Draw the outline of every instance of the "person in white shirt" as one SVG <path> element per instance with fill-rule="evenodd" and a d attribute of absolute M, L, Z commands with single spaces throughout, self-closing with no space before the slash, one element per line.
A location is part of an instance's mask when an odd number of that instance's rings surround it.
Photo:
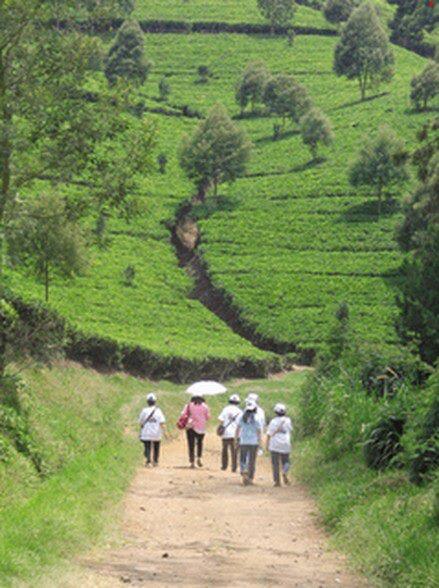
<path fill-rule="evenodd" d="M 229 403 L 222 411 L 218 418 L 220 422 L 218 429 L 218 432 L 222 439 L 222 459 L 221 470 L 227 470 L 229 462 L 229 454 L 230 452 L 232 472 L 236 472 L 237 470 L 238 446 L 235 440 L 237 424 L 242 414 L 242 411 L 239 406 L 240 402 L 240 398 L 237 394 L 233 394 L 229 399 Z"/>
<path fill-rule="evenodd" d="M 145 466 L 148 467 L 151 465 L 151 453 L 153 458 L 152 465 L 157 466 L 159 461 L 161 440 L 165 421 L 165 417 L 160 408 L 156 406 L 157 399 L 154 393 L 150 393 L 147 397 L 147 406 L 142 411 L 139 417 L 140 431 L 140 439 L 144 445 L 144 452 L 146 461 Z"/>
<path fill-rule="evenodd" d="M 291 440 L 292 425 L 291 420 L 286 414 L 286 407 L 282 404 L 277 404 L 274 408 L 275 416 L 269 423 L 267 431 L 267 449 L 271 454 L 272 465 L 274 484 L 275 488 L 281 486 L 280 475 L 280 467 L 282 467 L 282 476 L 285 484 L 289 485 L 288 473 L 290 466 Z"/>

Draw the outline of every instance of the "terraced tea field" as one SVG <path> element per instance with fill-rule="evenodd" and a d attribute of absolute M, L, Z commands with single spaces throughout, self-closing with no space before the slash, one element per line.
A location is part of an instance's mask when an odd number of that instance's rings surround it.
<path fill-rule="evenodd" d="M 215 0 L 191 0 L 187 2 L 180 0 L 138 0 L 135 15 L 139 20 L 171 20 L 190 22 L 200 21 L 205 22 L 219 22 L 261 24 L 265 22 L 257 8 L 256 2 L 252 0 L 225 0 L 221 1 Z M 298 26 L 328 29 L 334 28 L 325 19 L 322 13 L 300 4 L 297 8 L 294 20 L 294 25 Z"/>
<path fill-rule="evenodd" d="M 202 304 L 189 298 L 191 283 L 183 270 L 179 269 L 175 254 L 170 244 L 170 233 L 164 222 L 172 218 L 181 199 L 190 194 L 190 187 L 181 175 L 177 164 L 176 151 L 181 134 L 190 126 L 185 120 L 152 117 L 157 120 L 160 136 L 158 151 L 165 148 L 170 157 L 169 172 L 165 177 L 157 174 L 145 181 L 145 198 L 147 202 L 147 214 L 129 224 L 120 219 L 113 219 L 108 226 L 109 247 L 105 249 L 93 248 L 90 267 L 85 275 L 69 281 L 56 277 L 51 285 L 50 306 L 66 318 L 71 325 L 87 336 L 97 336 L 132 348 L 140 347 L 165 358 L 179 357 L 188 360 L 199 360 L 213 358 L 238 360 L 248 358 L 257 361 L 270 357 L 233 333 L 217 317 L 206 310 Z M 10 288 L 28 300 L 44 299 L 44 288 L 30 276 L 10 271 L 8 281 Z M 135 268 L 136 275 L 133 288 L 124 285 L 123 272 L 129 264 Z"/>
<path fill-rule="evenodd" d="M 146 34 L 146 54 L 155 66 L 142 91 L 148 109 L 164 109 L 180 115 L 184 106 L 203 116 L 215 102 L 222 102 L 236 118 L 239 109 L 234 101 L 234 85 L 245 64 L 252 59 L 262 59 L 273 72 L 291 73 L 307 87 L 314 101 L 331 118 L 335 133 L 335 145 L 322 151 L 325 160 L 314 165 L 295 128 L 291 126 L 279 141 L 271 141 L 274 119 L 262 116 L 240 120 L 255 145 L 247 176 L 231 187 L 222 186 L 219 206 L 209 206 L 209 215 L 198 209 L 202 234 L 200 249 L 214 284 L 231 296 L 241 315 L 264 336 L 314 349 L 326 339 L 335 307 L 343 300 L 350 302 L 354 329 L 365 339 L 394 342 L 395 282 L 400 259 L 393 238 L 399 207 L 394 203 L 378 220 L 372 196 L 354 191 L 347 185 L 346 166 L 361 144 L 363 136 L 375 130 L 384 122 L 392 126 L 413 146 L 416 131 L 426 116 L 410 113 L 408 101 L 409 80 L 425 64 L 422 58 L 395 46 L 396 72 L 394 80 L 372 99 L 359 104 L 357 84 L 333 76 L 332 59 L 336 37 L 298 35 L 292 47 L 282 37 L 236 34 Z M 58 278 L 53 285 L 50 305 L 66 317 L 78 331 L 149 351 L 161 357 L 176 357 L 203 362 L 211 358 L 262 361 L 271 357 L 234 333 L 190 295 L 193 284 L 177 263 L 167 224 L 175 217 L 177 207 L 194 192 L 179 169 L 177 153 L 182 134 L 193 129 L 197 119 L 146 113 L 157 123 L 159 139 L 156 153 L 165 152 L 169 161 L 166 174 L 146 174 L 144 190 L 147 213 L 130 224 L 115 218 L 109 224 L 111 243 L 106 250 L 94 249 L 88 274 L 67 282 Z M 141 18 L 260 22 L 251 0 L 244 2 L 138 2 L 137 17 Z M 42 299 L 44 290 L 30 275 L 9 272 L 10 287 L 25 298 Z M 302 24 L 308 19 L 323 25 L 321 13 L 300 6 L 296 22 Z M 158 81 L 166 74 L 172 91 L 167 104 L 158 101 Z M 130 264 L 136 269 L 135 287 L 123 286 L 122 271 Z M 198 66 L 207 64 L 213 75 L 207 84 L 198 83 Z M 95 84 L 103 83 L 99 73 Z M 400 201 L 403 192 L 394 195 Z"/>
<path fill-rule="evenodd" d="M 379 220 L 374 195 L 352 191 L 347 182 L 346 166 L 357 150 L 363 137 L 385 122 L 397 129 L 410 145 L 414 143 L 416 131 L 425 116 L 410 113 L 407 92 L 412 74 L 422 66 L 422 58 L 395 47 L 397 73 L 392 83 L 373 99 L 359 104 L 356 84 L 335 77 L 331 70 L 335 39 L 300 35 L 292 48 L 281 39 L 257 39 L 235 35 L 193 36 L 170 35 L 166 47 L 159 45 L 157 36 L 151 39 L 150 52 L 163 67 L 156 75 L 166 74 L 180 100 L 203 113 L 217 100 L 225 104 L 233 114 L 238 115 L 238 108 L 233 99 L 234 84 L 245 59 L 262 58 L 272 71 L 293 73 L 309 90 L 315 103 L 325 111 L 332 120 L 336 137 L 334 146 L 324 152 L 325 161 L 317 165 L 310 165 L 310 157 L 293 126 L 280 141 L 271 141 L 273 119 L 263 117 L 240 120 L 254 142 L 253 157 L 247 177 L 239 180 L 233 187 L 222 189 L 222 195 L 228 200 L 223 210 L 219 210 L 200 222 L 202 233 L 201 250 L 215 285 L 232 295 L 244 318 L 257 327 L 260 334 L 284 342 L 295 342 L 305 347 L 318 347 L 327 335 L 335 309 L 342 299 L 350 303 L 354 329 L 363 338 L 391 343 L 395 338 L 395 276 L 400 259 L 394 239 L 395 226 L 398 221 L 398 202 L 391 203 Z M 172 54 L 192 63 L 199 55 L 208 56 L 206 62 L 216 76 L 212 82 L 202 85 L 196 83 L 196 76 L 179 75 L 186 67 Z M 394 198 L 400 201 L 403 194 L 397 193 Z"/>

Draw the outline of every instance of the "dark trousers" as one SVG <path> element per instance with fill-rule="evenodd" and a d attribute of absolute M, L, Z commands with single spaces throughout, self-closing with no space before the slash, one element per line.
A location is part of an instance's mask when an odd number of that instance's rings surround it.
<path fill-rule="evenodd" d="M 282 466 L 282 471 L 285 475 L 289 471 L 290 463 L 290 455 L 286 453 L 282 453 L 271 451 L 272 468 L 273 472 L 273 478 L 275 483 L 280 483 L 280 466 Z"/>
<path fill-rule="evenodd" d="M 240 445 L 240 460 L 241 474 L 246 472 L 250 480 L 254 480 L 256 461 L 258 446 L 256 445 Z"/>
<path fill-rule="evenodd" d="M 147 463 L 151 463 L 151 449 L 153 449 L 153 459 L 154 463 L 158 463 L 160 454 L 160 441 L 143 441 L 144 447 L 144 452 Z"/>
<path fill-rule="evenodd" d="M 227 439 L 222 439 L 222 469 L 225 470 L 228 468 L 229 458 L 229 453 L 230 453 L 232 469 L 233 472 L 236 472 L 237 468 L 237 460 L 238 448 L 236 442 L 234 438 Z"/>
<path fill-rule="evenodd" d="M 197 452 L 197 458 L 202 458 L 203 446 L 204 434 L 198 433 L 192 429 L 187 429 L 186 433 L 187 435 L 188 446 L 189 456 L 189 460 L 191 464 L 195 462 L 195 447 Z"/>

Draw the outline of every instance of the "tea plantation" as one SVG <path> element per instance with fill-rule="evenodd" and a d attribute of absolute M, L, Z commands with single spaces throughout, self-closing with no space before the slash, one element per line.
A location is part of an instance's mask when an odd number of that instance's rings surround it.
<path fill-rule="evenodd" d="M 253 0 L 246 0 L 242 1 L 230 0 L 221 1 L 215 0 L 192 0 L 186 3 L 179 0 L 155 0 L 151 1 L 145 0 L 138 0 L 135 15 L 140 20 L 145 19 L 169 20 L 191 22 L 199 21 L 204 22 L 216 22 L 262 24 L 264 21 Z M 323 14 L 305 5 L 297 6 L 293 25 L 327 29 L 334 28 L 324 20 Z"/>
<path fill-rule="evenodd" d="M 291 46 L 284 37 L 237 34 L 147 34 L 145 38 L 146 55 L 155 65 L 142 91 L 148 115 L 157 124 L 158 142 L 155 154 L 164 153 L 169 161 L 165 174 L 147 172 L 144 186 L 145 214 L 130 223 L 112 217 L 108 230 L 109 244 L 104 250 L 95 246 L 87 273 L 70 281 L 55 279 L 49 303 L 80 333 L 151 352 L 155 357 L 184 359 L 189 361 L 224 360 L 269 365 L 274 358 L 232 332 L 223 322 L 190 296 L 192 281 L 179 266 L 170 239 L 169 227 L 180 204 L 190 198 L 194 190 L 179 168 L 177 155 L 182 133 L 190 131 L 214 103 L 221 102 L 237 119 L 240 111 L 234 99 L 236 81 L 249 60 L 262 59 L 273 73 L 290 73 L 306 86 L 313 100 L 331 119 L 336 137 L 333 146 L 322 151 L 323 158 L 314 164 L 295 127 L 288 127 L 280 139 L 272 141 L 274 119 L 260 115 L 239 120 L 255 145 L 247 175 L 230 187 L 222 186 L 219 201 L 198 212 L 201 235 L 200 250 L 214 284 L 232 298 L 242 317 L 263 336 L 309 349 L 319 348 L 327 336 L 335 309 L 342 300 L 349 302 L 355 331 L 365 339 L 395 342 L 395 288 L 400 257 L 393 239 L 402 192 L 396 193 L 379 219 L 373 195 L 349 188 L 346 168 L 365 137 L 387 122 L 411 145 L 415 142 L 415 133 L 427 115 L 411 113 L 408 97 L 410 78 L 424 67 L 424 59 L 395 46 L 395 79 L 361 104 L 357 84 L 334 76 L 332 66 L 336 36 L 298 35 Z M 190 1 L 138 2 L 136 16 L 140 19 L 261 23 L 255 2 Z M 9 288 L 26 299 L 43 299 L 43 288 L 31 275 L 9 271 Z M 296 25 L 330 28 L 319 11 L 300 5 L 295 18 Z M 167 103 L 158 100 L 158 83 L 165 75 L 171 90 Z M 136 270 L 133 286 L 124 285 L 123 272 L 130 265 Z M 198 66 L 206 65 L 211 73 L 208 83 L 199 83 Z M 96 87 L 105 82 L 102 74 L 96 74 Z"/>
<path fill-rule="evenodd" d="M 181 176 L 177 166 L 175 154 L 181 133 L 189 127 L 184 120 L 163 117 L 156 120 L 160 138 L 159 150 L 165 148 L 171 159 L 166 177 L 156 174 L 145 181 L 146 213 L 129 224 L 118 218 L 110 220 L 107 237 L 109 242 L 105 249 L 94 247 L 90 267 L 84 275 L 67 282 L 61 278 L 55 279 L 51 288 L 50 305 L 66 318 L 71 325 L 85 335 L 113 340 L 129 347 L 139 346 L 166 358 L 179 357 L 189 360 L 213 357 L 230 359 L 249 357 L 256 361 L 268 356 L 231 332 L 217 317 L 206 310 L 198 301 L 190 299 L 191 283 L 183 270 L 179 269 L 175 254 L 169 242 L 170 234 L 165 222 L 171 218 L 181 198 L 190 194 L 190 189 Z M 8 275 L 11 289 L 24 295 L 26 299 L 43 298 L 43 288 L 30 277 L 15 272 Z M 123 272 L 130 265 L 136 270 L 132 287 L 124 284 Z"/>

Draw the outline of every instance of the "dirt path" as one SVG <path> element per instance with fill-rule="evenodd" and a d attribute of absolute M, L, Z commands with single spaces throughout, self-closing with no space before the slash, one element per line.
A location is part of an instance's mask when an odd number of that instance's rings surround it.
<path fill-rule="evenodd" d="M 238 475 L 218 470 L 220 441 L 212 433 L 208 438 L 204 469 L 194 471 L 186 467 L 186 457 L 183 439 L 165 446 L 161 467 L 157 469 L 140 468 L 124 501 L 123 542 L 117 547 L 91 555 L 81 561 L 83 572 L 79 584 L 83 587 L 119 587 L 124 584 L 136 586 L 238 587 L 251 586 L 326 587 L 344 586 L 351 588 L 366 586 L 364 581 L 350 573 L 342 556 L 328 549 L 326 537 L 315 521 L 315 504 L 296 482 L 291 487 L 278 489 L 272 487 L 269 464 L 266 458 L 259 459 L 255 487 L 241 487 Z"/>

